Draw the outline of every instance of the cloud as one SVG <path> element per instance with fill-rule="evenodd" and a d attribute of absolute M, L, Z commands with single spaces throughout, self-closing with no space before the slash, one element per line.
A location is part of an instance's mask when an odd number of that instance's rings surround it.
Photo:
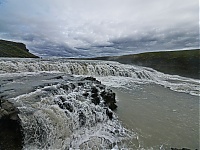
<path fill-rule="evenodd" d="M 47 0 L 0 0 L 0 38 L 15 40 L 26 43 L 31 51 L 40 55 L 41 56 L 54 56 L 77 57 L 112 55 L 116 55 L 149 51 L 173 49 L 192 48 L 198 47 L 199 21 L 198 1 L 184 0 L 170 0 L 166 1 L 162 0 L 108 0 L 110 1 L 104 0 Z"/>

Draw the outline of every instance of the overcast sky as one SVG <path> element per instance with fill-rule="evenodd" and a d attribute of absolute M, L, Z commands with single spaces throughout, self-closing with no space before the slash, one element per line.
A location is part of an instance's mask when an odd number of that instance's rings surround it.
<path fill-rule="evenodd" d="M 75 57 L 87 57 L 111 55 L 117 55 L 139 53 L 149 51 L 185 49 L 199 48 L 199 0 L 0 0 L 0 39 L 12 40 L 22 42 L 26 44 L 30 51 L 40 56 L 52 56 Z"/>

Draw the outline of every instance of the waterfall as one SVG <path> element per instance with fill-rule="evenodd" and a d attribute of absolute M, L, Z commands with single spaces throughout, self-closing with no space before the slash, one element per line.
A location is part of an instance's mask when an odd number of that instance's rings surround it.
<path fill-rule="evenodd" d="M 13 73 L 16 72 L 28 72 L 49 71 L 55 71 L 64 72 L 68 74 L 81 75 L 105 76 L 118 76 L 131 77 L 143 79 L 151 79 L 152 77 L 149 73 L 153 72 L 153 70 L 147 69 L 149 70 L 144 70 L 138 67 L 130 66 L 121 64 L 116 62 L 96 61 L 82 61 L 58 59 L 56 60 L 52 59 L 52 60 L 29 59 L 23 59 L 21 60 L 16 60 L 18 61 L 12 60 L 6 60 L 0 61 L 0 68 L 1 72 Z"/>
<path fill-rule="evenodd" d="M 11 98 L 10 100 L 17 106 L 20 111 L 19 117 L 21 119 L 24 136 L 24 149 L 71 149 L 90 149 L 94 148 L 103 149 L 110 149 L 116 146 L 121 148 L 126 147 L 131 138 L 135 138 L 134 133 L 129 131 L 122 126 L 114 112 L 112 111 L 115 102 L 114 93 L 104 85 L 94 78 L 90 77 L 75 77 L 58 73 L 41 73 L 36 75 L 34 74 L 28 76 L 26 75 L 20 75 L 13 79 L 14 83 L 23 82 L 22 84 L 31 83 L 34 87 L 35 79 L 33 76 L 37 76 L 37 82 L 41 83 L 30 92 L 25 91 L 22 95 L 21 93 L 17 96 Z M 9 80 L 4 79 L 4 87 L 6 92 L 6 84 L 9 88 Z M 17 93 L 17 89 L 13 87 L 13 91 Z"/>
<path fill-rule="evenodd" d="M 67 74 L 78 75 L 84 75 L 98 77 L 113 77 L 113 79 L 116 77 L 127 77 L 131 78 L 132 82 L 145 83 L 154 83 L 159 84 L 165 87 L 167 87 L 175 91 L 188 93 L 194 95 L 199 95 L 200 88 L 199 80 L 182 77 L 175 75 L 168 75 L 157 71 L 150 68 L 136 66 L 130 65 L 121 64 L 117 62 L 105 61 L 74 60 L 64 59 L 5 59 L 0 60 L 0 73 L 8 73 L 31 72 L 62 72 Z M 125 78 L 120 78 L 123 80 Z"/>
<path fill-rule="evenodd" d="M 114 95 L 109 87 L 133 88 L 139 84 L 158 84 L 175 91 L 187 93 L 194 95 L 199 95 L 200 87 L 199 80 L 192 79 L 174 75 L 170 75 L 159 72 L 150 68 L 121 64 L 116 62 L 100 61 L 94 61 L 59 59 L 18 59 L 4 58 L 0 60 L 0 82 L 1 84 L 0 95 L 8 98 L 20 109 L 20 118 L 22 123 L 22 127 L 24 131 L 24 149 L 85 149 L 121 149 L 129 147 L 137 149 L 141 144 L 136 133 L 125 129 L 113 111 L 116 106 L 109 101 Z"/>

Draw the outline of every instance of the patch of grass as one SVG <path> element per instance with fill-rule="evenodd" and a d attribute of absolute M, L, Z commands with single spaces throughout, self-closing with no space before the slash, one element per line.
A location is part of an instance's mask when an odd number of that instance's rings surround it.
<path fill-rule="evenodd" d="M 18 43 L 10 41 L 0 40 L 0 57 L 13 57 L 28 58 L 38 58 L 38 56 L 36 56 L 30 53 L 28 49 L 27 50 L 25 44 L 21 43 Z"/>

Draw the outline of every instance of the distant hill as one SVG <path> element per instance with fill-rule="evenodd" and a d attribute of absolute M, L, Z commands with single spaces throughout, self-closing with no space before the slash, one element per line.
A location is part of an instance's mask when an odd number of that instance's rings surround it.
<path fill-rule="evenodd" d="M 13 42 L 12 41 L 0 40 L 0 57 L 12 57 L 27 58 L 38 58 L 38 56 L 36 56 L 30 53 L 28 49 L 27 49 L 25 44 L 21 43 Z"/>
<path fill-rule="evenodd" d="M 126 55 L 122 56 L 98 57 L 92 59 L 100 60 L 104 60 L 117 61 L 121 63 L 129 64 L 133 64 L 148 67 L 150 67 L 156 70 L 169 74 L 175 74 L 187 77 L 193 78 L 200 79 L 200 49 L 195 49 L 197 50 L 190 50 L 172 51 L 152 52 L 143 53 L 139 54 Z"/>

